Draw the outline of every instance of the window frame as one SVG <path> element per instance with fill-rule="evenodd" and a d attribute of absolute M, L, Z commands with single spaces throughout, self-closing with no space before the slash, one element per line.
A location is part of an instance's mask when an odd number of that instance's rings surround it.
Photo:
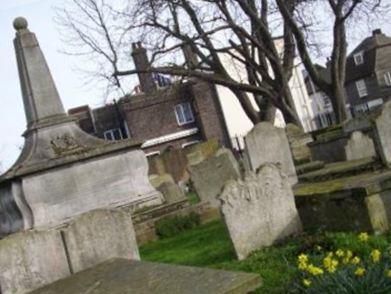
<path fill-rule="evenodd" d="M 360 98 L 363 98 L 368 96 L 368 89 L 366 84 L 365 79 L 359 79 L 361 80 L 357 80 L 355 83 L 358 94 Z"/>
<path fill-rule="evenodd" d="M 105 140 L 111 141 L 115 141 L 124 139 L 124 137 L 120 128 L 113 128 L 115 129 L 110 129 L 105 131 L 103 134 Z M 116 131 L 118 131 L 120 136 L 120 139 L 116 139 L 114 133 Z M 110 135 L 112 139 L 108 138 L 107 134 L 111 134 Z"/>
<path fill-rule="evenodd" d="M 354 61 L 356 66 L 362 65 L 364 62 L 364 52 L 362 51 L 359 52 L 353 55 Z"/>
<path fill-rule="evenodd" d="M 190 102 L 184 102 L 174 106 L 174 110 L 177 122 L 179 126 L 181 126 L 192 123 L 196 120 L 195 119 L 192 107 L 191 106 Z M 184 105 L 186 105 L 190 111 L 190 118 L 186 117 L 186 113 Z M 181 115 L 183 117 L 183 121 L 181 123 L 180 116 Z M 180 114 L 179 114 L 177 110 L 180 109 Z"/>

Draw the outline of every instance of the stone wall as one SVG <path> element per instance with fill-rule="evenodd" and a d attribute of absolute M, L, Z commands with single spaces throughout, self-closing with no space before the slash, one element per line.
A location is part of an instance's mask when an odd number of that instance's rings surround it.
<path fill-rule="evenodd" d="M 295 205 L 293 193 L 290 183 L 279 167 L 273 164 L 261 165 L 257 174 L 253 173 L 249 173 L 244 180 L 233 181 L 229 181 L 226 185 L 223 192 L 219 198 L 221 202 L 221 210 L 237 255 L 240 260 L 245 258 L 253 251 L 273 244 L 277 241 L 301 231 L 301 223 Z"/>

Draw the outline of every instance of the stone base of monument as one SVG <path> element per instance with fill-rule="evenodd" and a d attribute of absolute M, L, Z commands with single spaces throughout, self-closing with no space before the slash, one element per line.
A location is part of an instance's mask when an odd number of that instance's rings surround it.
<path fill-rule="evenodd" d="M 322 230 L 333 231 L 347 231 L 384 233 L 390 229 L 391 219 L 391 170 L 379 172 L 367 172 L 357 175 L 341 177 L 323 181 L 303 183 L 296 186 L 295 191 L 295 201 L 305 230 L 310 232 Z"/>
<path fill-rule="evenodd" d="M 261 280 L 259 276 L 254 274 L 216 270 L 183 266 L 171 265 L 122 259 L 113 259 L 83 271 L 32 292 L 30 294 L 77 294 L 81 293 L 100 294 L 118 294 L 126 293 L 149 294 L 210 294 L 217 293 L 221 294 L 228 293 L 248 293 L 258 288 L 261 284 Z"/>

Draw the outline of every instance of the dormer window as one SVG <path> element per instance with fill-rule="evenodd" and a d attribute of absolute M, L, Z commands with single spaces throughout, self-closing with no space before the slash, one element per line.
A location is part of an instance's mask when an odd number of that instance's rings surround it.
<path fill-rule="evenodd" d="M 360 65 L 364 63 L 364 52 L 362 51 L 354 55 L 355 66 L 356 65 Z"/>

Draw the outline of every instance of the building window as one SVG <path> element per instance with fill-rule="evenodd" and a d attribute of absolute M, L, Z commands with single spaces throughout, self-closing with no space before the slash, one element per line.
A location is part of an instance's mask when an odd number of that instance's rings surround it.
<path fill-rule="evenodd" d="M 187 103 L 182 103 L 175 106 L 175 114 L 179 125 L 182 125 L 194 122 L 194 116 L 191 107 L 190 103 L 186 102 Z"/>
<path fill-rule="evenodd" d="M 360 65 L 364 63 L 364 56 L 363 51 L 360 52 L 354 55 L 354 60 L 356 65 Z"/>
<path fill-rule="evenodd" d="M 123 139 L 123 136 L 121 130 L 118 128 L 116 129 L 112 129 L 104 132 L 104 138 L 107 140 L 112 140 L 110 141 L 119 140 Z"/>
<path fill-rule="evenodd" d="M 367 96 L 368 94 L 367 88 L 365 82 L 365 80 L 361 79 L 363 80 L 356 81 L 356 85 L 358 92 L 360 98 L 363 97 Z"/>
<path fill-rule="evenodd" d="M 387 86 L 391 86 L 391 72 L 386 72 L 388 73 L 384 74 L 385 83 Z"/>

